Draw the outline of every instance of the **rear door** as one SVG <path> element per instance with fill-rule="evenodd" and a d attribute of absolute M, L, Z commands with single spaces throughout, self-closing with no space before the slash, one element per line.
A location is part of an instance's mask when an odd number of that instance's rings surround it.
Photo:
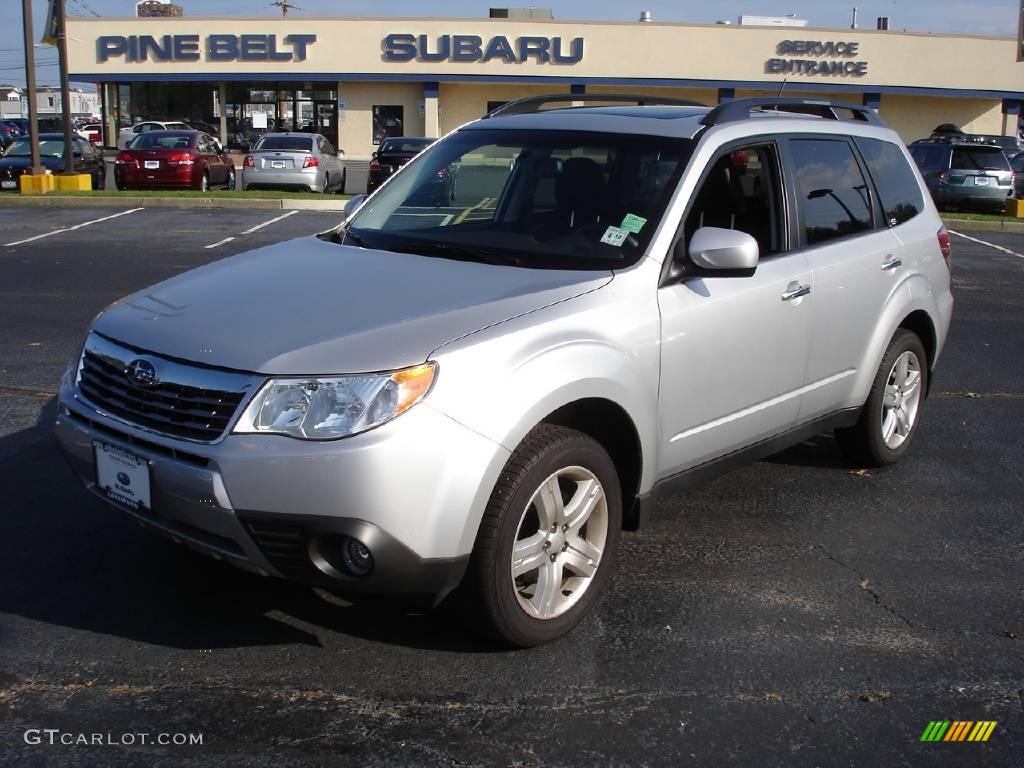
<path fill-rule="evenodd" d="M 798 245 L 813 274 L 814 311 L 804 393 L 798 420 L 806 422 L 853 404 L 853 389 L 883 306 L 907 270 L 900 260 L 900 241 L 887 225 L 883 224 L 872 186 L 852 139 L 840 135 L 791 137 L 784 144 L 784 154 L 792 182 L 790 190 L 796 214 Z"/>

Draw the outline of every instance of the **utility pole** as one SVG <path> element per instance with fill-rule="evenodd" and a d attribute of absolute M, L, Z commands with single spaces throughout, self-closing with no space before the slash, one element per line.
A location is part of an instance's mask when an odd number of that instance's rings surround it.
<path fill-rule="evenodd" d="M 45 169 L 41 167 L 38 134 L 34 48 L 34 38 L 32 20 L 31 0 L 22 0 L 25 66 L 26 70 L 26 96 L 28 100 L 29 137 L 31 148 L 31 167 L 29 173 L 35 175 L 45 173 Z"/>
<path fill-rule="evenodd" d="M 280 7 L 282 11 L 282 16 L 287 16 L 289 9 L 296 8 L 294 9 L 299 9 L 299 6 L 296 5 L 288 0 L 274 0 L 276 1 L 269 3 L 273 6 Z"/>
<path fill-rule="evenodd" d="M 62 103 L 62 117 L 64 125 L 64 175 L 70 175 L 74 173 L 74 146 L 72 136 L 71 111 L 71 101 L 67 57 L 66 0 L 56 0 L 56 8 L 58 16 L 58 47 Z"/>

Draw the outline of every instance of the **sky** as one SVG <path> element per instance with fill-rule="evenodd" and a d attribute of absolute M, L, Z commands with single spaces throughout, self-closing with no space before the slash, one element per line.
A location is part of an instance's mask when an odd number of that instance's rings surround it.
<path fill-rule="evenodd" d="M 799 18 L 808 19 L 812 27 L 849 28 L 854 4 L 858 6 L 859 27 L 873 29 L 877 16 L 889 16 L 891 30 L 988 35 L 1012 37 L 1016 35 L 1019 0 L 852 0 L 848 3 L 801 0 L 718 0 L 714 3 L 671 0 L 637 0 L 629 4 L 604 0 L 555 0 L 537 3 L 537 7 L 551 7 L 557 20 L 581 19 L 621 21 L 637 20 L 642 9 L 651 11 L 655 21 L 709 23 L 725 19 L 735 22 L 741 14 L 770 15 L 796 14 Z M 294 16 L 401 16 L 423 17 L 424 0 L 290 0 L 300 7 L 289 11 Z M 0 0 L 0 83 L 24 85 L 24 69 L 21 0 Z M 178 0 L 187 16 L 279 16 L 281 11 L 268 0 Z M 68 16 L 134 16 L 135 0 L 67 0 Z M 529 3 L 498 0 L 489 3 L 472 0 L 447 0 L 445 17 L 486 18 L 489 7 L 522 7 Z M 36 47 L 38 84 L 59 84 L 56 49 L 50 46 Z M 47 0 L 32 0 L 35 37 L 38 41 L 47 10 Z"/>

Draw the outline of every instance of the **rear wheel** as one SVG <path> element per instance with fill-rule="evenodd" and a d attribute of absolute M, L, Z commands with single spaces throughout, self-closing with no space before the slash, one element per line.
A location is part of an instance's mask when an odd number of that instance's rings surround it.
<path fill-rule="evenodd" d="M 622 511 L 619 481 L 614 465 L 603 447 L 587 435 L 564 427 L 542 424 L 529 434 L 509 459 L 494 489 L 484 515 L 459 597 L 468 604 L 463 614 L 482 632 L 510 645 L 525 647 L 550 641 L 570 631 L 590 612 L 607 585 L 621 530 Z"/>
<path fill-rule="evenodd" d="M 209 191 L 209 176 L 207 172 L 204 172 L 201 178 L 199 190 L 205 192 Z"/>
<path fill-rule="evenodd" d="M 341 181 L 337 190 L 337 194 L 345 194 L 347 179 L 347 169 L 342 169 L 341 177 Z"/>
<path fill-rule="evenodd" d="M 228 172 L 226 183 L 226 190 L 232 191 L 236 189 L 236 173 L 235 168 L 231 167 Z"/>
<path fill-rule="evenodd" d="M 330 177 L 328 173 L 325 173 L 323 182 L 322 187 L 318 190 L 321 194 L 325 194 L 329 192 L 330 188 Z"/>
<path fill-rule="evenodd" d="M 908 450 L 918 427 L 929 375 L 926 353 L 918 336 L 903 328 L 897 330 L 887 349 L 879 367 L 868 398 L 854 427 L 836 430 L 836 436 L 845 454 L 861 466 L 885 466 L 899 461 Z"/>

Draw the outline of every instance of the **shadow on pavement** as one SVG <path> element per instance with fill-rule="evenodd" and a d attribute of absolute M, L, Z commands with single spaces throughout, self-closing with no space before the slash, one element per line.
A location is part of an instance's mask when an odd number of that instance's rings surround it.
<path fill-rule="evenodd" d="M 291 644 L 321 645 L 319 629 L 382 643 L 454 652 L 500 650 L 478 639 L 441 612 L 413 613 L 398 606 L 357 606 L 342 604 L 305 587 L 244 572 L 194 552 L 139 527 L 129 517 L 93 498 L 79 483 L 65 463 L 50 428 L 57 408 L 56 397 L 47 402 L 36 426 L 0 439 L 0 449 L 15 441 L 21 450 L 0 462 L 0 487 L 4 487 L 6 500 L 0 521 L 0 611 L 42 622 L 181 649 L 249 647 Z M 26 432 L 40 434 L 26 448 Z"/>

